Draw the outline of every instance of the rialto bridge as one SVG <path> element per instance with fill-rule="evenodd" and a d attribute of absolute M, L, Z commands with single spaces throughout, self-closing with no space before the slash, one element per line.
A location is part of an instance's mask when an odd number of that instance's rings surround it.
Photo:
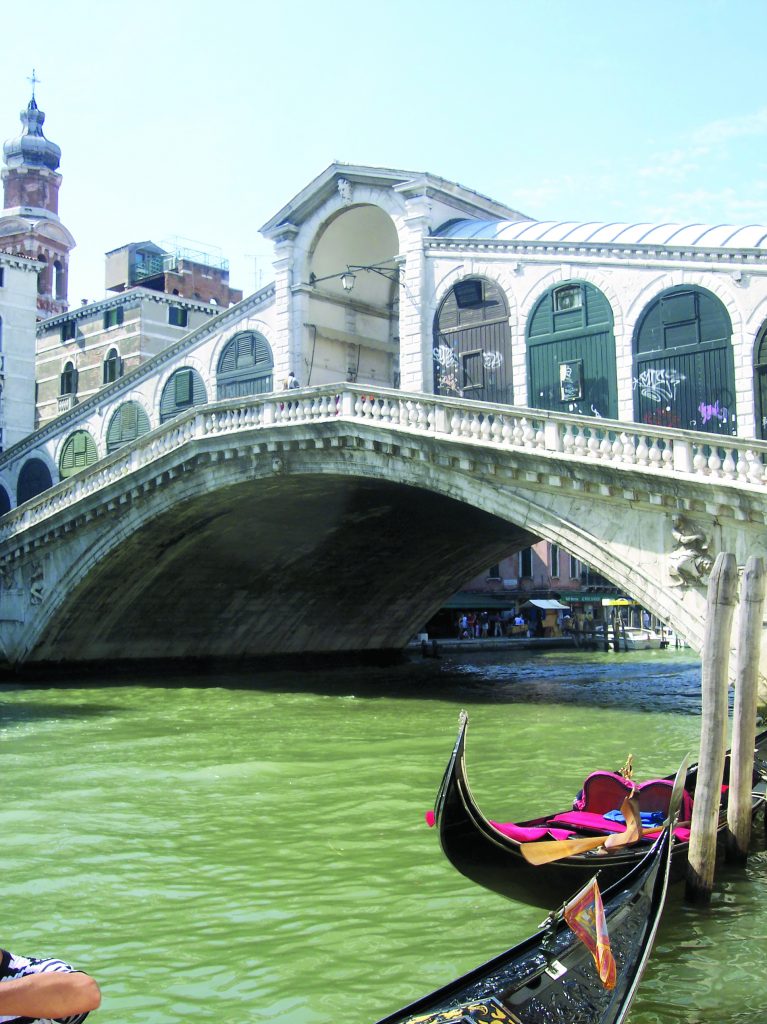
<path fill-rule="evenodd" d="M 672 626 L 698 651 L 704 637 L 707 574 L 718 551 L 732 551 L 741 567 L 750 555 L 767 555 L 767 443 L 380 388 L 331 385 L 208 403 L 176 416 L 5 514 L 0 524 L 0 639 L 5 665 L 96 662 L 104 660 L 259 656 L 286 653 L 398 649 L 462 581 L 502 556 L 544 537 L 584 560 Z"/>

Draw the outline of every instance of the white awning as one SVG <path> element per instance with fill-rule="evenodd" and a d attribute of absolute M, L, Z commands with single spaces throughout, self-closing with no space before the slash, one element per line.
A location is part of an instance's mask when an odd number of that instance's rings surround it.
<path fill-rule="evenodd" d="M 553 599 L 530 599 L 521 606 L 522 608 L 535 607 L 541 610 L 569 610 L 569 606 L 562 604 L 558 601 Z"/>

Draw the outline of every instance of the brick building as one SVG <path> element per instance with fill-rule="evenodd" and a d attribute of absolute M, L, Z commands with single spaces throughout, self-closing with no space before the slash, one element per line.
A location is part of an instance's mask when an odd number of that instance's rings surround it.
<path fill-rule="evenodd" d="M 62 177 L 58 170 L 61 154 L 59 146 L 47 139 L 43 133 L 44 113 L 38 107 L 33 94 L 27 108 L 21 112 L 22 132 L 18 137 L 7 141 L 3 148 L 5 166 L 2 171 L 4 197 L 3 210 L 0 216 L 0 250 L 34 259 L 41 264 L 37 278 L 37 310 L 39 319 L 68 310 L 68 279 L 69 255 L 76 243 L 68 229 L 61 223 L 58 212 L 58 197 Z"/>

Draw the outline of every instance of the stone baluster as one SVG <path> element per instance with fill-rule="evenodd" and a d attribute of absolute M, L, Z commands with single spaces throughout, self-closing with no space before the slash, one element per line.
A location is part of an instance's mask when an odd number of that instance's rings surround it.
<path fill-rule="evenodd" d="M 492 424 L 489 416 L 484 416 L 480 425 L 480 439 L 484 442 L 488 442 L 491 440 L 492 432 Z"/>
<path fill-rule="evenodd" d="M 715 477 L 720 477 L 721 473 L 722 461 L 716 448 L 712 448 L 711 452 L 708 458 L 708 466 L 710 474 Z"/>
<path fill-rule="evenodd" d="M 561 442 L 561 450 L 565 452 L 568 455 L 573 455 L 575 451 L 575 433 L 574 435 L 572 424 L 568 422 L 565 427 Z"/>
<path fill-rule="evenodd" d="M 504 438 L 504 431 L 506 424 L 506 418 L 500 414 L 494 414 L 491 429 L 491 439 L 494 443 L 499 444 L 503 442 Z"/>
<path fill-rule="evenodd" d="M 649 461 L 649 449 L 644 436 L 640 434 L 636 448 L 636 463 L 640 465 L 647 466 Z"/>
<path fill-rule="evenodd" d="M 657 470 L 661 468 L 662 462 L 662 452 L 657 438 L 654 437 L 649 439 L 650 440 L 650 444 L 648 452 L 648 463 L 650 467 Z"/>
<path fill-rule="evenodd" d="M 728 448 L 722 466 L 722 472 L 725 478 L 733 480 L 737 477 L 737 465 L 733 456 L 733 451 Z"/>

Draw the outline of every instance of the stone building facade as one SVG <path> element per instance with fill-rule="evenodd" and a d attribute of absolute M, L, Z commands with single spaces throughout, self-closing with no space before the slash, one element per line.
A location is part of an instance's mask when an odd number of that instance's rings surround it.
<path fill-rule="evenodd" d="M 187 324 L 174 342 L 141 360 L 116 345 L 124 374 L 106 384 L 106 365 L 118 329 L 103 322 L 123 303 L 125 336 L 140 337 L 141 328 L 127 313 L 138 297 L 128 290 L 101 304 L 55 318 L 40 327 L 41 393 L 46 395 L 38 444 L 54 483 L 62 472 L 60 454 L 72 433 L 87 431 L 91 439 L 82 466 L 106 453 L 110 424 L 123 402 L 142 409 L 135 428 L 144 432 L 195 404 L 278 389 L 291 370 L 303 387 L 346 381 L 477 400 L 487 406 L 487 415 L 508 404 L 674 430 L 681 428 L 762 440 L 767 434 L 767 227 L 542 222 L 435 175 L 333 163 L 261 228 L 275 246 L 275 283 L 228 309 Z M 95 378 L 53 420 L 69 360 L 78 376 L 94 370 Z M 0 477 L 13 505 L 18 465 L 0 463 Z M 154 292 L 140 299 L 163 307 L 160 322 L 181 299 Z M 31 440 L 17 456 L 22 462 L 34 449 Z M 63 326 L 75 337 L 60 338 Z"/>
<path fill-rule="evenodd" d="M 40 427 L 98 393 L 105 386 L 113 383 L 205 322 L 219 310 L 215 305 L 147 289 L 134 287 L 111 298 L 82 306 L 59 316 L 46 319 L 37 325 L 35 426 Z"/>
<path fill-rule="evenodd" d="M 34 427 L 35 361 L 35 329 L 37 305 L 37 281 L 40 264 L 25 257 L 0 253 L 0 451 L 12 446 L 31 433 Z"/>

